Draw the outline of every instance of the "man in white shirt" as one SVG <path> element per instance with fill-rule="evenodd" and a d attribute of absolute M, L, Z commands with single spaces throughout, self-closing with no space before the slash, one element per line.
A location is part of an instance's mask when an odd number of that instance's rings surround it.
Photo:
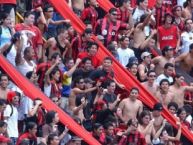
<path fill-rule="evenodd" d="M 156 80 L 156 84 L 159 85 L 161 81 L 161 80 L 166 79 L 169 81 L 170 85 L 174 82 L 172 81 L 174 81 L 172 76 L 174 72 L 174 65 L 171 63 L 166 63 L 164 67 L 164 73 L 159 75 Z"/>
<path fill-rule="evenodd" d="M 193 36 L 192 27 L 192 23 L 193 23 L 191 19 L 186 19 L 185 22 L 185 30 L 181 35 L 181 44 L 182 42 L 181 49 L 181 53 L 185 53 L 189 52 L 189 47 L 191 43 L 192 45 L 193 41 Z"/>
<path fill-rule="evenodd" d="M 117 49 L 118 57 L 120 63 L 125 67 L 126 67 L 126 66 L 129 62 L 129 60 L 130 58 L 135 56 L 134 51 L 132 49 L 128 48 L 129 42 L 129 38 L 124 36 L 123 35 L 120 41 L 121 41 L 121 47 Z"/>
<path fill-rule="evenodd" d="M 7 132 L 10 139 L 11 137 L 12 144 L 16 144 L 17 139 L 19 135 L 18 128 L 18 112 L 17 108 L 19 104 L 20 95 L 19 93 L 14 91 L 9 91 L 7 95 L 8 105 L 7 105 L 5 110 L 4 111 L 4 119 L 6 123 L 7 121 Z"/>

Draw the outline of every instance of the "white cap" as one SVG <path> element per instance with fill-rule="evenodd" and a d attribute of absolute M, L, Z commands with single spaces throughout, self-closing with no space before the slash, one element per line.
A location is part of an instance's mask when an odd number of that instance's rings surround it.
<path fill-rule="evenodd" d="M 143 52 L 141 55 L 141 59 L 144 60 L 144 58 L 152 54 L 148 52 Z"/>

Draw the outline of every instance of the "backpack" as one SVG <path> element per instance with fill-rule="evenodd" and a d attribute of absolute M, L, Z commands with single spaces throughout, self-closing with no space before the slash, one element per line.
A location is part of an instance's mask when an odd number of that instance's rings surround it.
<path fill-rule="evenodd" d="M 5 58 L 10 51 L 13 45 L 13 43 L 11 43 L 8 47 L 3 53 L 4 57 L 5 55 Z"/>

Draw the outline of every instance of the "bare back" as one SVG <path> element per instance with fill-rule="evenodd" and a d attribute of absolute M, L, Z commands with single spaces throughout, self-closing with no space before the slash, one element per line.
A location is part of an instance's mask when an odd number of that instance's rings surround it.
<path fill-rule="evenodd" d="M 170 87 L 170 92 L 173 93 L 174 99 L 173 97 L 173 102 L 176 102 L 177 103 L 179 107 L 183 107 L 184 103 L 184 95 L 185 95 L 184 91 L 185 91 L 183 86 L 179 87 L 177 87 L 173 85 Z"/>
<path fill-rule="evenodd" d="M 146 37 L 144 32 L 141 28 L 140 30 L 140 25 L 143 25 L 141 23 L 139 24 L 138 25 L 135 29 L 134 32 L 134 39 L 133 37 L 134 41 L 133 47 L 135 48 L 139 48 L 142 43 L 144 42 Z"/>
<path fill-rule="evenodd" d="M 156 59 L 157 63 L 155 65 L 155 71 L 158 76 L 159 76 L 159 75 L 164 73 L 164 67 L 166 63 L 170 63 L 174 64 L 175 60 L 174 62 L 174 58 L 167 59 L 167 58 L 162 56 L 158 56 L 157 61 Z"/>

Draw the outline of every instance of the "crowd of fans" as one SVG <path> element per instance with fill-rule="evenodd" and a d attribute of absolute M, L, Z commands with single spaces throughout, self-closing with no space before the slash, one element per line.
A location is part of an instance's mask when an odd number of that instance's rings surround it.
<path fill-rule="evenodd" d="M 152 7 L 148 7 L 148 0 L 136 0 L 136 6 L 132 8 L 130 0 L 109 0 L 114 4 L 115 8 L 111 8 L 107 13 L 100 8 L 96 0 L 66 0 L 69 6 L 74 12 L 85 24 L 86 28 L 83 34 L 78 34 L 71 25 L 71 21 L 67 19 L 63 19 L 57 11 L 45 0 L 28 0 L 24 1 L 6 0 L 0 0 L 0 53 L 22 74 L 37 87 L 58 106 L 69 115 L 103 145 L 188 145 L 192 144 L 181 133 L 181 126 L 185 126 L 193 133 L 192 107 L 193 83 L 187 84 L 185 81 L 187 75 L 191 78 L 193 75 L 193 12 L 193 0 L 155 0 L 155 5 Z M 68 129 L 68 127 L 60 123 L 58 113 L 54 111 L 47 111 L 42 106 L 42 100 L 38 96 L 34 101 L 27 97 L 23 92 L 8 76 L 1 68 L 0 83 L 0 144 L 23 145 L 83 145 L 87 144 L 83 140 Z M 112 57 L 106 56 L 101 63 L 97 55 L 99 45 L 92 38 L 93 33 L 98 38 L 124 68 L 128 70 L 159 102 L 151 109 L 138 99 L 140 91 L 137 86 L 133 87 L 128 93 L 125 89 L 125 86 L 116 80 L 112 67 L 113 61 Z M 168 108 L 169 112 L 176 118 L 178 129 L 173 128 L 161 115 L 163 107 Z M 16 6 L 23 15 L 24 21 L 15 23 L 15 16 Z M 176 67 L 180 68 L 181 73 L 176 73 Z"/>

